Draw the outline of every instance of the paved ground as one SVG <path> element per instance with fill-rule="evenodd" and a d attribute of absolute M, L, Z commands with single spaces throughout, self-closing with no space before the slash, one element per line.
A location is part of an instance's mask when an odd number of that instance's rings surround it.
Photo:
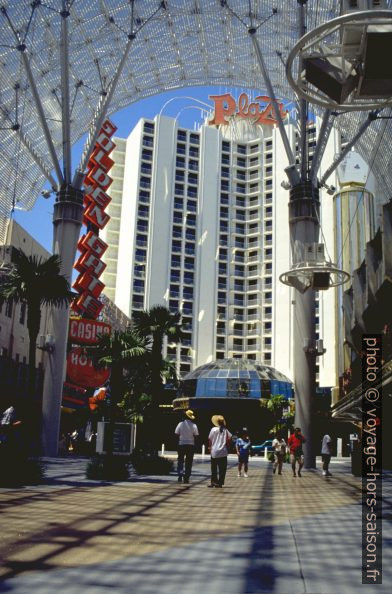
<path fill-rule="evenodd" d="M 53 459 L 48 461 L 47 484 L 15 490 L 0 489 L 1 515 L 0 554 L 2 558 L 0 591 L 18 594 L 75 594 L 98 594 L 105 592 L 136 594 L 221 594 L 269 593 L 284 594 L 346 594 L 392 592 L 392 513 L 392 473 L 387 473 L 383 486 L 384 506 L 383 538 L 383 585 L 365 586 L 361 584 L 361 480 L 350 476 L 348 461 L 335 460 L 331 467 L 332 479 L 323 478 L 320 472 L 304 472 L 302 478 L 293 478 L 287 464 L 282 476 L 272 475 L 271 464 L 259 458 L 251 459 L 249 478 L 237 478 L 234 456 L 230 457 L 227 483 L 222 490 L 205 488 L 209 481 L 209 460 L 196 458 L 191 485 L 179 485 L 174 477 L 134 477 L 123 483 L 104 483 L 85 480 L 84 475 L 85 459 Z"/>

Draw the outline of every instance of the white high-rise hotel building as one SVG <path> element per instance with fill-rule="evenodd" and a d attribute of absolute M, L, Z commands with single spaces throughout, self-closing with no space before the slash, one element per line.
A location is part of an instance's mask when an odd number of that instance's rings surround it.
<path fill-rule="evenodd" d="M 111 217 L 102 237 L 110 245 L 105 255 L 106 269 L 102 278 L 106 286 L 105 293 L 130 317 L 134 311 L 162 304 L 174 311 L 181 310 L 187 336 L 180 346 L 167 346 L 167 356 L 177 360 L 180 375 L 216 358 L 235 357 L 253 359 L 272 366 L 292 378 L 293 350 L 304 346 L 292 344 L 292 303 L 295 298 L 295 290 L 279 282 L 279 275 L 290 268 L 290 251 L 288 213 L 289 193 L 280 185 L 286 178 L 287 158 L 278 130 L 274 125 L 257 125 L 234 116 L 227 126 L 202 125 L 197 132 L 179 126 L 175 119 L 160 115 L 151 120 L 141 119 L 127 139 L 114 139 L 118 146 L 111 155 L 116 164 L 109 174 L 114 180 L 110 190 L 112 201 L 107 210 Z M 321 386 L 335 386 L 335 289 L 320 292 L 316 310 L 317 338 L 323 339 L 326 353 L 318 359 L 318 379 Z M 333 219 L 333 199 L 321 190 L 321 222 L 326 253 L 334 260 Z M 325 170 L 338 150 L 338 136 L 332 132 L 322 160 L 321 171 Z M 318 121 L 309 129 L 309 149 L 311 158 L 318 126 Z M 295 127 L 286 119 L 287 132 L 294 148 L 296 140 Z"/>

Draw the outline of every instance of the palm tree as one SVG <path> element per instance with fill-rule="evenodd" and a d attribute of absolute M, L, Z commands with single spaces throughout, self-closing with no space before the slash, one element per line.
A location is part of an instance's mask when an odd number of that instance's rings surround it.
<path fill-rule="evenodd" d="M 117 405 L 126 388 L 125 375 L 126 370 L 136 365 L 138 360 L 142 359 L 146 353 L 146 348 L 149 340 L 130 329 L 125 331 L 115 331 L 110 335 L 102 335 L 96 345 L 86 349 L 87 353 L 91 356 L 95 364 L 99 367 L 106 366 L 111 368 L 110 385 L 110 405 L 108 447 L 107 453 L 110 457 L 113 452 L 113 434 Z"/>
<path fill-rule="evenodd" d="M 29 394 L 33 397 L 35 389 L 36 357 L 36 344 L 41 322 L 41 311 L 43 306 L 61 307 L 68 304 L 72 298 L 72 294 L 68 281 L 60 272 L 61 261 L 58 255 L 53 255 L 46 259 L 32 255 L 28 256 L 19 248 L 15 253 L 12 266 L 8 274 L 2 276 L 0 290 L 0 302 L 19 303 L 25 303 L 27 308 L 27 326 L 29 337 L 29 373 L 28 386 Z"/>
<path fill-rule="evenodd" d="M 133 316 L 134 329 L 143 336 L 152 338 L 151 355 L 151 392 L 154 404 L 158 404 L 161 400 L 163 389 L 163 385 L 162 372 L 165 366 L 162 354 L 163 344 L 164 338 L 167 337 L 170 342 L 180 342 L 184 336 L 181 325 L 181 312 L 172 313 L 168 308 L 160 305 L 155 305 L 148 311 L 136 311 Z"/>

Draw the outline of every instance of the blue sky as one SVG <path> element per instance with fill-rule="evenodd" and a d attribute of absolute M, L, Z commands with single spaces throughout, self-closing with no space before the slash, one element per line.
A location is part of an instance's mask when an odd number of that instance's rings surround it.
<path fill-rule="evenodd" d="M 163 114 L 172 117 L 177 117 L 183 127 L 194 128 L 194 123 L 201 124 L 203 114 L 201 109 L 206 107 L 191 98 L 212 105 L 212 102 L 208 99 L 208 95 L 230 92 L 236 97 L 243 90 L 251 95 L 255 94 L 246 89 L 229 89 L 225 87 L 189 87 L 160 94 L 137 102 L 109 117 L 119 127 L 115 135 L 126 138 L 141 117 L 153 118 L 162 111 Z M 33 209 L 27 212 L 23 211 L 15 211 L 14 216 L 15 220 L 20 224 L 37 240 L 48 250 L 52 252 L 52 239 L 53 235 L 52 220 L 54 197 L 47 199 L 39 196 Z M 77 166 L 82 150 L 84 140 L 74 145 L 72 155 L 74 170 Z"/>

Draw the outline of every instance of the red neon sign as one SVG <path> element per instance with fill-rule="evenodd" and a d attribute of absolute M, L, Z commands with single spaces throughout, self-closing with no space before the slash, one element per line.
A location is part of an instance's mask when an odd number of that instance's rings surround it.
<path fill-rule="evenodd" d="M 255 101 L 251 101 L 246 93 L 241 93 L 237 104 L 231 94 L 227 93 L 222 95 L 212 95 L 208 97 L 214 101 L 214 115 L 213 119 L 209 121 L 209 125 L 227 125 L 229 117 L 235 115 L 239 117 L 253 120 L 256 124 L 264 124 L 273 125 L 277 123 L 274 108 L 269 97 L 261 95 L 255 97 Z M 284 109 L 283 102 L 277 101 L 279 112 L 282 118 L 286 117 L 287 113 Z"/>
<path fill-rule="evenodd" d="M 111 199 L 106 192 L 112 182 L 108 172 L 115 162 L 108 156 L 116 146 L 111 138 L 117 129 L 110 120 L 106 120 L 101 129 L 87 167 L 88 171 L 84 179 L 85 191 L 83 223 L 87 226 L 88 232 L 79 239 L 78 249 L 81 253 L 74 266 L 79 273 L 73 287 L 79 294 L 72 303 L 72 310 L 91 319 L 96 319 L 104 305 L 99 301 L 99 297 L 105 285 L 99 278 L 106 267 L 106 264 L 101 259 L 108 246 L 99 236 L 99 230 L 103 229 L 111 218 L 105 211 L 106 206 L 110 203 Z"/>

